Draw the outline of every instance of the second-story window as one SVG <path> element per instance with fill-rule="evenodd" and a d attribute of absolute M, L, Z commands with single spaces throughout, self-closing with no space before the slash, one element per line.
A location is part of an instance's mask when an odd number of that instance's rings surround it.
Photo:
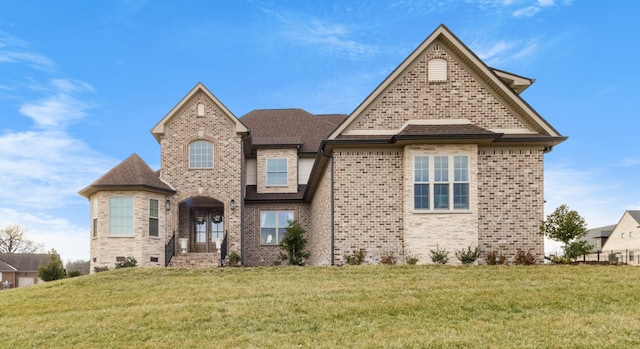
<path fill-rule="evenodd" d="M 288 181 L 287 174 L 287 158 L 271 158 L 266 160 L 266 184 L 269 186 L 286 186 Z"/>
<path fill-rule="evenodd" d="M 214 148 L 212 143 L 208 141 L 204 140 L 198 140 L 189 144 L 189 168 L 213 168 L 214 160 Z"/>

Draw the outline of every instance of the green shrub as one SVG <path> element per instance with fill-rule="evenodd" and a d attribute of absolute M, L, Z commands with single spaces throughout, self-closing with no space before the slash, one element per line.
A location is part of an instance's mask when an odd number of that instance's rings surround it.
<path fill-rule="evenodd" d="M 380 264 L 387 265 L 395 265 L 397 262 L 397 258 L 392 251 L 387 253 L 383 253 L 380 259 Z"/>
<path fill-rule="evenodd" d="M 83 275 L 82 271 L 78 269 L 76 269 L 68 271 L 67 275 L 69 278 L 81 276 Z"/>
<path fill-rule="evenodd" d="M 435 250 L 430 250 L 430 257 L 432 262 L 435 263 L 439 264 L 443 264 L 443 265 L 447 263 L 449 258 L 448 259 L 448 254 L 449 252 L 444 249 L 439 248 L 438 244 Z"/>
<path fill-rule="evenodd" d="M 64 278 L 66 273 L 65 272 L 62 262 L 54 248 L 49 252 L 50 256 L 50 262 L 41 265 L 38 269 L 38 277 L 44 281 L 52 281 Z"/>
<path fill-rule="evenodd" d="M 501 265 L 506 264 L 506 258 L 502 253 L 498 254 L 498 252 L 496 251 L 491 251 L 487 253 L 486 261 L 488 265 Z"/>
<path fill-rule="evenodd" d="M 420 259 L 420 257 L 416 255 L 409 253 L 410 254 L 406 254 L 404 260 L 406 264 L 411 265 L 416 265 Z"/>
<path fill-rule="evenodd" d="M 94 270 L 95 273 L 107 271 L 109 270 L 109 267 L 105 266 L 96 266 L 95 265 Z"/>
<path fill-rule="evenodd" d="M 238 253 L 234 251 L 229 254 L 228 259 L 229 266 L 235 267 L 240 265 L 241 261 L 241 257 Z"/>
<path fill-rule="evenodd" d="M 353 250 L 352 254 L 348 254 L 345 256 L 347 265 L 360 265 L 364 262 L 367 252 L 363 249 L 359 249 L 361 250 Z"/>
<path fill-rule="evenodd" d="M 469 245 L 466 250 L 464 249 L 454 251 L 457 258 L 461 263 L 466 265 L 474 263 L 476 261 L 480 254 L 479 247 L 475 247 L 473 251 Z"/>
<path fill-rule="evenodd" d="M 526 252 L 522 251 L 523 250 L 518 250 L 516 255 L 514 264 L 519 265 L 532 265 L 536 263 L 536 257 L 532 255 L 530 251 Z"/>
<path fill-rule="evenodd" d="M 115 269 L 125 268 L 134 267 L 137 265 L 137 261 L 134 257 L 130 256 L 129 256 L 123 261 L 117 262 L 115 265 Z"/>
<path fill-rule="evenodd" d="M 305 236 L 305 229 L 295 220 L 289 222 L 289 224 L 286 228 L 286 232 L 280 244 L 281 249 L 285 252 L 280 254 L 282 260 L 288 260 L 290 265 L 296 265 L 301 266 L 305 264 L 305 260 L 310 256 L 309 252 L 305 251 L 306 244 L 308 243 L 308 240 Z"/>

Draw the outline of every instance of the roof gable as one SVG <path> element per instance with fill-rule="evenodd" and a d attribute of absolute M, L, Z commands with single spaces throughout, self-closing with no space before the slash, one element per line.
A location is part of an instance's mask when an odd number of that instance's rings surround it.
<path fill-rule="evenodd" d="M 487 118 L 484 124 L 473 122 L 479 126 L 495 132 L 507 130 L 511 133 L 539 135 L 560 138 L 555 143 L 565 139 L 519 96 L 517 90 L 531 84 L 533 80 L 490 68 L 483 62 L 442 24 L 415 50 L 370 94 L 330 136 L 330 140 L 338 138 L 342 135 L 377 132 L 381 127 L 387 127 L 397 132 L 401 131 L 401 126 L 411 119 L 429 118 L 428 114 L 438 108 L 442 110 L 441 114 L 451 113 L 450 108 L 443 106 L 449 95 L 433 95 L 431 101 L 426 102 L 426 92 L 420 87 L 410 91 L 411 97 L 404 99 L 392 95 L 400 90 L 395 85 L 404 80 L 408 84 L 426 83 L 426 74 L 420 74 L 426 70 L 424 59 L 428 55 L 445 57 L 468 72 L 473 79 L 498 102 L 495 107 L 504 109 L 503 113 L 510 113 L 513 120 L 503 126 L 498 123 L 487 125 L 492 121 Z M 459 101 L 449 100 L 450 105 L 466 104 L 466 99 L 474 94 L 468 93 L 459 97 Z M 377 124 L 369 125 L 360 120 L 364 118 L 377 119 Z M 484 96 L 476 97 L 478 106 L 485 102 Z M 471 78 L 466 78 L 457 82 L 459 88 Z M 446 118 L 461 119 L 461 115 L 447 115 Z M 407 103 L 419 104 L 417 108 Z M 438 85 L 430 81 L 428 84 Z M 377 110 L 379 115 L 373 115 Z M 442 119 L 437 116 L 432 119 Z"/>
<path fill-rule="evenodd" d="M 158 173 L 152 170 L 138 155 L 134 153 L 115 167 L 99 178 L 90 185 L 79 192 L 82 196 L 89 197 L 97 191 L 107 190 L 114 190 L 141 189 L 165 193 L 175 193 L 172 188 L 158 177 Z"/>
<path fill-rule="evenodd" d="M 183 107 L 198 93 L 202 92 L 210 99 L 211 99 L 216 106 L 231 120 L 236 124 L 236 132 L 241 133 L 246 133 L 247 129 L 238 118 L 235 117 L 232 112 L 223 105 L 200 81 L 196 86 L 171 109 L 151 130 L 151 132 L 159 143 L 165 131 L 165 126 L 177 113 Z"/>

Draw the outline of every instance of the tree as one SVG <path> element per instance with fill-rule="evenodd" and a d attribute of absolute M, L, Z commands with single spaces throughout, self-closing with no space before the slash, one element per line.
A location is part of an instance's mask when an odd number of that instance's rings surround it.
<path fill-rule="evenodd" d="M 308 240 L 305 236 L 305 229 L 295 220 L 289 222 L 289 224 L 286 228 L 286 233 L 280 244 L 281 248 L 286 252 L 281 254 L 281 258 L 284 260 L 289 260 L 290 265 L 297 265 L 301 266 L 304 265 L 305 259 L 309 257 L 310 253 L 304 250 L 308 241 Z"/>
<path fill-rule="evenodd" d="M 34 253 L 39 251 L 43 246 L 27 238 L 26 234 L 27 230 L 21 226 L 15 225 L 10 225 L 0 230 L 0 253 Z"/>
<path fill-rule="evenodd" d="M 74 276 L 75 275 L 88 275 L 90 272 L 90 262 L 82 259 L 78 259 L 80 260 L 71 261 L 67 261 L 65 265 L 65 269 L 67 270 L 67 274 L 71 277 L 73 271 Z"/>
<path fill-rule="evenodd" d="M 54 248 L 49 252 L 50 256 L 50 262 L 45 264 L 41 265 L 38 270 L 38 277 L 44 281 L 52 281 L 64 278 L 66 276 L 61 259 Z"/>
<path fill-rule="evenodd" d="M 583 217 L 580 216 L 577 211 L 569 210 L 568 205 L 561 205 L 540 224 L 540 232 L 549 238 L 563 243 L 564 256 L 569 259 L 575 259 L 581 255 L 588 253 L 592 247 L 585 241 L 577 239 L 584 237 L 587 232 L 586 223 Z"/>

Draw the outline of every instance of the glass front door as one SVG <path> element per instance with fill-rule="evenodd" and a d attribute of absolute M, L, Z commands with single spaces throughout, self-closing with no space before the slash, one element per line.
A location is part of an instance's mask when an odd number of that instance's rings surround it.
<path fill-rule="evenodd" d="M 215 252 L 221 244 L 224 238 L 224 218 L 221 212 L 215 209 L 199 209 L 195 210 L 193 215 L 194 223 L 194 252 Z"/>

